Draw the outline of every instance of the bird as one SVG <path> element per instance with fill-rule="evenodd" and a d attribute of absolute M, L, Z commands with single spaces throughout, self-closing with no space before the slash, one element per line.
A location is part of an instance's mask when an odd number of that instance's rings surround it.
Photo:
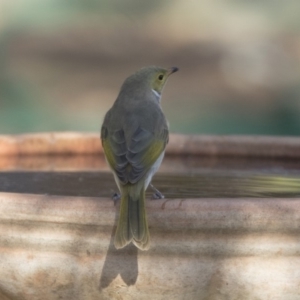
<path fill-rule="evenodd" d="M 114 239 L 115 248 L 120 249 L 132 242 L 136 247 L 142 250 L 148 250 L 150 246 L 150 238 L 145 206 L 145 192 L 152 179 L 162 162 L 166 146 L 169 140 L 169 125 L 160 105 L 162 92 L 169 75 L 179 70 L 177 67 L 165 68 L 150 66 L 141 69 L 126 79 L 121 87 L 119 94 L 113 105 L 106 114 L 101 129 L 101 140 L 106 160 L 111 170 L 120 193 L 121 200 L 119 217 Z M 153 187 L 156 193 L 157 198 L 163 198 L 162 194 Z"/>

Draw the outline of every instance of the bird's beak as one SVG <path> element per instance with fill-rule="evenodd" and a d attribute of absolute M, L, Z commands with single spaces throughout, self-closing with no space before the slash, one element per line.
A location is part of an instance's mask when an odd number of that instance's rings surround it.
<path fill-rule="evenodd" d="M 167 74 L 168 76 L 173 73 L 178 71 L 180 69 L 176 67 L 171 67 L 170 69 L 169 67 Z"/>

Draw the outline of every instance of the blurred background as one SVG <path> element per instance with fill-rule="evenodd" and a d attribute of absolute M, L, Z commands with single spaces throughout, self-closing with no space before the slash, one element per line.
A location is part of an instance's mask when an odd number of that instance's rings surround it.
<path fill-rule="evenodd" d="M 0 134 L 53 131 L 99 131 L 104 116 L 116 98 L 120 87 L 126 77 L 142 67 L 150 65 L 157 65 L 165 67 L 176 66 L 181 70 L 170 78 L 163 95 L 162 105 L 171 126 L 171 132 L 206 134 L 245 134 L 300 135 L 300 0 L 278 0 L 229 0 L 225 1 L 211 0 L 155 0 L 149 1 L 127 0 L 0 0 Z"/>

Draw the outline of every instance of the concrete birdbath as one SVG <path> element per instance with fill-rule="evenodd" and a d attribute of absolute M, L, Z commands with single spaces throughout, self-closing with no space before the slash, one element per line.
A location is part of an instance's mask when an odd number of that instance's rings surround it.
<path fill-rule="evenodd" d="M 119 250 L 114 249 L 113 241 L 118 209 L 109 196 L 117 189 L 104 159 L 98 134 L 50 133 L 16 136 L 0 136 L 0 300 L 38 300 L 67 299 L 77 300 L 120 299 L 196 299 L 201 300 L 224 299 L 299 299 L 300 291 L 300 139 L 296 138 L 171 135 L 165 159 L 153 182 L 166 198 L 161 200 L 147 200 L 147 209 L 151 238 L 151 250 L 141 251 L 131 245 Z"/>

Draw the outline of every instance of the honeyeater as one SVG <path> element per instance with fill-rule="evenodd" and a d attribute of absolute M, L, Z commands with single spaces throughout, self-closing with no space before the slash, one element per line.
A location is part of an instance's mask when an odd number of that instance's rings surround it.
<path fill-rule="evenodd" d="M 145 192 L 154 174 L 158 169 L 162 161 L 169 135 L 168 128 L 168 123 L 162 110 L 160 103 L 162 90 L 170 74 L 175 72 L 179 69 L 176 67 L 165 69 L 160 67 L 152 66 L 141 69 L 127 78 L 124 82 L 117 98 L 110 110 L 106 113 L 101 130 L 101 139 L 106 159 L 113 173 L 117 185 L 121 194 L 120 213 L 114 241 L 114 244 L 117 249 L 121 248 L 132 242 L 141 250 L 147 250 L 150 244 L 150 240 L 145 207 Z"/>

